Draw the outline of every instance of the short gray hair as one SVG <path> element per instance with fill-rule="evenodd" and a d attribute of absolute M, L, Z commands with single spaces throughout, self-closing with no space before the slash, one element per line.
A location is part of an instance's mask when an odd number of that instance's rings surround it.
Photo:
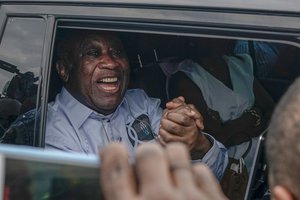
<path fill-rule="evenodd" d="M 281 99 L 276 107 L 271 120 L 267 136 L 266 145 L 266 151 L 269 169 L 269 173 L 272 175 L 275 185 L 281 185 L 287 188 L 295 195 L 297 199 L 300 199 L 300 192 L 299 188 L 300 182 L 300 79 L 298 78 L 290 87 Z"/>

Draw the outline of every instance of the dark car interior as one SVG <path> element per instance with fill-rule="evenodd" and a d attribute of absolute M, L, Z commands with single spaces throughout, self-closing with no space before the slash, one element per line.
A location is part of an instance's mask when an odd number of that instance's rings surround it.
<path fill-rule="evenodd" d="M 161 99 L 161 106 L 165 108 L 165 103 L 169 100 L 168 93 L 171 91 L 166 91 L 166 81 L 167 77 L 160 67 L 159 62 L 167 60 L 178 60 L 190 57 L 194 50 L 193 38 L 188 36 L 158 34 L 118 32 L 118 34 L 121 38 L 127 54 L 131 69 L 131 74 L 129 88 L 141 88 L 145 90 L 149 96 Z M 300 52 L 299 48 L 290 45 L 282 44 L 282 50 L 279 55 L 277 61 L 274 65 L 272 71 L 264 77 L 256 77 L 264 88 L 272 97 L 275 102 L 277 102 L 291 83 L 297 78 L 300 72 L 297 66 L 300 61 L 299 56 Z M 203 41 L 208 40 L 217 54 L 225 54 L 234 55 L 233 46 L 237 40 L 231 39 L 226 39 L 210 38 L 208 37 L 203 39 Z M 55 47 L 52 65 L 49 96 L 48 101 L 53 101 L 56 95 L 60 90 L 62 84 L 55 70 Z M 66 31 L 62 29 L 57 31 L 57 41 L 65 34 L 69 34 L 70 30 Z M 257 54 L 250 51 L 249 53 L 252 58 Z M 254 65 L 254 73 L 256 72 L 258 67 Z M 253 41 L 248 41 L 250 46 Z"/>

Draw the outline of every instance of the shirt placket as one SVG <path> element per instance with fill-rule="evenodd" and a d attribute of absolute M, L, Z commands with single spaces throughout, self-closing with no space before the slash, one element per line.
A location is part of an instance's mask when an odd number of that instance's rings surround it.
<path fill-rule="evenodd" d="M 119 133 L 114 132 L 112 128 L 112 124 L 110 120 L 104 119 L 106 120 L 102 120 L 102 123 L 105 135 L 106 135 L 107 143 L 115 142 L 119 142 L 123 140 L 122 139 L 118 134 Z"/>

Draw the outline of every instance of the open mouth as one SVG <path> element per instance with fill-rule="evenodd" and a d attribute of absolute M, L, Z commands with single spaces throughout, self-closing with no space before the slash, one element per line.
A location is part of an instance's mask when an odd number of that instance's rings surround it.
<path fill-rule="evenodd" d="M 99 87 L 106 92 L 113 93 L 117 91 L 118 91 L 119 87 L 119 79 L 116 77 L 106 77 L 104 78 L 103 78 L 97 81 L 97 83 L 98 87 Z"/>

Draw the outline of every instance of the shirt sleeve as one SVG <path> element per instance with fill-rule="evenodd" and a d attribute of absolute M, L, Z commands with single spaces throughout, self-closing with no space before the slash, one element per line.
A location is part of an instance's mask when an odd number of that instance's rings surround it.
<path fill-rule="evenodd" d="M 210 149 L 201 160 L 194 160 L 192 161 L 193 163 L 202 162 L 206 164 L 213 172 L 219 181 L 223 176 L 224 172 L 228 164 L 228 157 L 227 150 L 224 146 L 224 145 L 219 142 L 212 137 L 211 135 L 204 133 L 207 138 L 211 141 L 212 145 L 212 146 Z"/>

